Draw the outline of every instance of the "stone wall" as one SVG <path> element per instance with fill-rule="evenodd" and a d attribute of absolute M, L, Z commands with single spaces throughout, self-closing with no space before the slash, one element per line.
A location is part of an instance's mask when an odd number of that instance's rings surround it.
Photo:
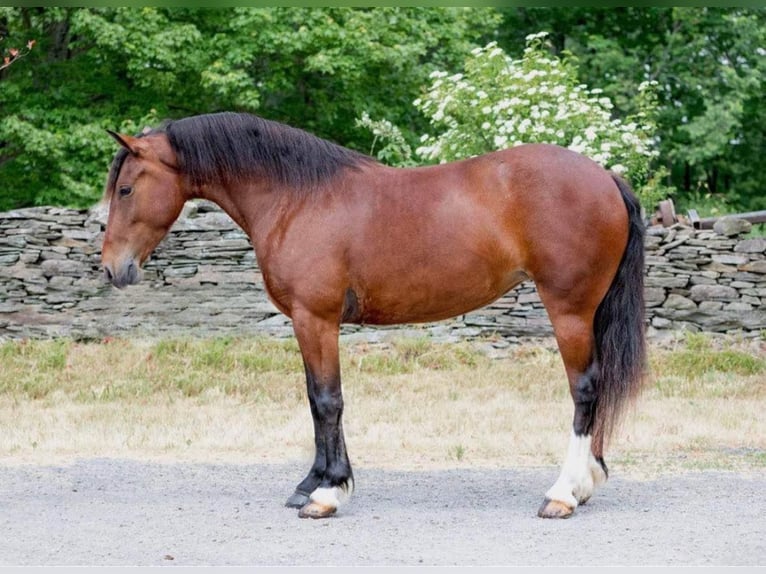
<path fill-rule="evenodd" d="M 85 340 L 114 336 L 141 336 L 235 334 L 262 334 L 284 336 L 292 334 L 289 321 L 268 301 L 248 238 L 228 217 L 209 203 L 191 203 L 147 264 L 143 283 L 120 291 L 105 284 L 100 270 L 99 255 L 103 229 L 103 214 L 52 208 L 36 208 L 0 213 L 0 339 L 69 336 Z M 658 330 L 685 329 L 756 334 L 766 328 L 766 240 L 762 238 L 729 238 L 681 227 L 667 229 L 652 227 L 647 236 L 647 319 L 652 333 Z M 487 307 L 446 322 L 404 327 L 406 332 L 425 334 L 446 340 L 496 334 L 504 339 L 551 335 L 551 327 L 533 284 L 528 281 Z M 392 329 L 344 326 L 345 337 L 377 340 L 390 334 Z"/>

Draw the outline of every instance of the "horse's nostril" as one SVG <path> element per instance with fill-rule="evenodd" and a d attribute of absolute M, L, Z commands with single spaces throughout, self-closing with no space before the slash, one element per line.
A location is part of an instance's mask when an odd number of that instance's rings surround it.
<path fill-rule="evenodd" d="M 112 282 L 114 277 L 112 272 L 108 266 L 104 266 L 104 273 L 105 277 L 108 282 Z"/>
<path fill-rule="evenodd" d="M 134 284 L 138 282 L 138 269 L 135 261 L 130 261 L 127 268 L 127 276 L 129 284 Z"/>

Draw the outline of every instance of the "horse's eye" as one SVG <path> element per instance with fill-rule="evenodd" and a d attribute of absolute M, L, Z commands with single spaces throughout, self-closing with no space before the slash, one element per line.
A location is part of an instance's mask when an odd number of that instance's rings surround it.
<path fill-rule="evenodd" d="M 119 193 L 120 197 L 126 197 L 130 196 L 133 192 L 133 187 L 131 186 L 123 186 L 119 188 Z"/>

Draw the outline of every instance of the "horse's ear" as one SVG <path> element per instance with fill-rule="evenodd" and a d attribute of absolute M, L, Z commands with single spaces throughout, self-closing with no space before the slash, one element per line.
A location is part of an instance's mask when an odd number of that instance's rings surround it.
<path fill-rule="evenodd" d="M 109 135 L 123 147 L 129 151 L 132 155 L 138 155 L 138 148 L 135 144 L 137 139 L 131 136 L 120 134 L 111 130 L 106 130 Z"/>

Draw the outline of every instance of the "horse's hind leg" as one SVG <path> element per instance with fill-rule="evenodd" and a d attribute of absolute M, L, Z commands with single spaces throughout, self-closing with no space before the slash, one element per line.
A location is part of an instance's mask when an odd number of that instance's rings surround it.
<path fill-rule="evenodd" d="M 343 401 L 341 387 L 338 342 L 339 326 L 331 321 L 326 321 L 308 313 L 293 311 L 294 330 L 300 346 L 306 372 L 308 394 L 314 426 L 316 451 L 315 460 L 308 475 L 298 486 L 295 492 L 287 501 L 287 505 L 300 508 L 299 517 L 323 518 L 334 514 L 338 508 L 352 493 L 354 484 L 351 467 L 347 455 L 342 425 Z"/>
<path fill-rule="evenodd" d="M 597 366 L 593 358 L 593 311 L 587 310 L 576 312 L 570 309 L 561 309 L 561 306 L 549 305 L 549 313 L 565 368 L 575 409 L 572 431 L 565 460 L 558 479 L 546 493 L 545 498 L 538 511 L 539 517 L 552 518 L 567 518 L 573 513 L 575 508 L 589 499 L 596 485 L 603 483 L 607 477 L 602 455 L 602 436 L 593 441 L 593 432 L 596 403 L 598 398 L 595 381 Z M 541 299 L 546 300 L 545 291 L 541 289 Z"/>

